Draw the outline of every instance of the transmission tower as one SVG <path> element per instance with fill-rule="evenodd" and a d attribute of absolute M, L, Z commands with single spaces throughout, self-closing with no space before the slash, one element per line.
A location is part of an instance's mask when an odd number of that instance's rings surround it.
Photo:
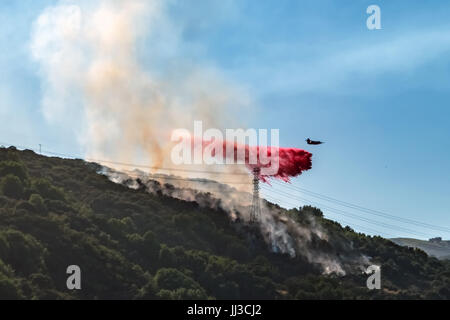
<path fill-rule="evenodd" d="M 259 196 L 259 182 L 260 168 L 256 166 L 253 170 L 253 194 L 252 207 L 250 217 L 250 223 L 256 223 L 259 219 L 261 215 L 260 201 Z"/>

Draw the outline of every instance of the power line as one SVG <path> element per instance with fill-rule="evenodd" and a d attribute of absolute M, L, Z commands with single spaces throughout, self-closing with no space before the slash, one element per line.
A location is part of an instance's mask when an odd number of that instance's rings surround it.
<path fill-rule="evenodd" d="M 151 169 L 167 170 L 193 172 L 202 173 L 223 174 L 227 174 L 244 175 L 248 176 L 248 174 L 242 173 L 229 173 L 219 172 L 194 170 L 174 168 L 165 168 L 154 166 L 148 166 L 136 164 L 118 162 L 114 161 L 102 160 L 97 159 L 85 158 L 73 155 L 59 153 L 47 150 L 42 150 L 42 146 L 43 145 L 39 144 L 39 155 L 43 152 L 47 154 L 55 155 L 70 158 L 78 158 L 90 162 L 110 163 L 112 164 L 128 166 L 137 167 L 141 167 Z M 192 179 L 171 177 L 148 177 L 149 179 L 160 180 L 168 180 L 185 181 L 203 183 L 216 183 L 213 181 L 201 181 Z M 251 183 L 241 182 L 227 181 L 220 183 L 231 184 L 249 184 Z M 37 150 L 26 146 L 16 145 L 19 148 L 31 150 L 37 153 Z M 141 176 L 128 173 L 125 173 L 128 177 L 133 178 L 141 178 Z M 2 144 L 9 145 L 11 146 L 12 144 L 2 142 Z"/>
<path fill-rule="evenodd" d="M 355 227 L 377 234 L 384 234 L 390 237 L 395 237 L 395 235 L 393 235 L 384 231 L 379 231 L 365 226 L 361 226 L 352 222 L 349 222 L 344 220 L 340 218 L 340 222 L 345 224 L 350 227 Z"/>
<path fill-rule="evenodd" d="M 324 205 L 324 204 L 307 199 L 299 197 L 297 197 L 287 193 L 281 193 L 275 190 L 264 189 L 267 191 L 271 191 L 283 196 L 290 198 L 290 199 L 301 200 L 311 204 L 317 205 L 321 207 L 329 210 L 335 213 L 356 219 L 363 221 L 380 226 L 392 229 L 398 231 L 406 232 L 412 234 L 420 236 L 429 236 L 426 234 L 422 233 L 419 231 L 413 230 L 399 226 L 372 220 L 368 218 L 364 217 L 345 211 Z"/>
<path fill-rule="evenodd" d="M 345 224 L 352 227 L 357 227 L 360 229 L 365 230 L 377 234 L 384 234 L 391 237 L 395 237 L 395 235 L 393 235 L 384 231 L 381 231 L 370 228 L 365 226 L 361 226 L 352 222 L 349 222 L 340 218 L 339 219 L 339 223 L 342 224 L 340 225 Z M 273 196 L 264 195 L 265 198 L 269 198 L 269 200 L 277 202 L 284 202 L 296 207 L 298 206 L 298 204 L 294 204 L 288 201 L 282 201 L 279 199 L 272 197 Z"/>
<path fill-rule="evenodd" d="M 274 192 L 280 195 L 291 199 L 298 200 L 302 200 L 309 203 L 314 204 L 329 210 L 338 214 L 342 215 L 370 223 L 376 225 L 391 229 L 408 233 L 413 234 L 417 236 L 430 236 L 421 232 L 413 230 L 399 226 L 372 220 L 361 216 L 331 207 L 322 204 L 311 200 L 298 197 L 292 195 L 287 193 L 282 193 L 275 190 L 271 190 L 265 187 L 263 187 L 266 191 L 270 192 Z"/>
<path fill-rule="evenodd" d="M 299 191 L 311 196 L 339 205 L 356 210 L 405 223 L 412 224 L 421 227 L 446 232 L 450 232 L 450 228 L 439 226 L 437 226 L 415 220 L 399 217 L 379 211 L 367 208 L 336 199 L 302 188 L 284 184 L 273 179 L 274 183 L 289 189 Z M 173 168 L 165 168 L 161 167 L 119 162 L 113 161 L 79 157 L 74 155 L 59 153 L 47 150 L 42 150 L 40 148 L 39 152 L 69 158 L 77 158 L 86 161 L 91 162 L 106 163 L 139 168 L 143 168 L 168 171 L 193 172 L 203 174 L 215 174 L 234 175 L 251 176 L 247 173 L 224 172 Z M 194 181 L 196 180 L 179 178 L 166 177 L 161 179 L 177 180 L 188 181 Z M 228 184 L 249 184 L 251 183 L 239 182 L 233 182 L 221 182 Z M 16 145 L 19 148 L 32 150 L 36 152 L 37 151 L 32 148 L 24 146 Z M 3 144 L 12 146 L 12 144 L 6 143 L 1 143 Z M 331 208 L 335 211 L 340 209 Z M 322 203 L 321 206 L 325 207 Z"/>
<path fill-rule="evenodd" d="M 137 164 L 120 162 L 107 160 L 103 160 L 90 158 L 79 158 L 81 159 L 90 162 L 105 163 L 118 165 L 132 167 L 150 169 L 161 170 L 166 171 L 170 171 L 189 172 L 205 174 L 217 174 L 232 175 L 247 176 L 251 176 L 247 173 L 224 172 L 213 171 L 197 170 L 177 168 L 167 168 L 155 166 L 152 166 Z M 45 153 L 63 156 L 65 156 L 60 154 L 44 150 Z"/>
<path fill-rule="evenodd" d="M 360 211 L 377 216 L 382 217 L 417 226 L 430 229 L 437 231 L 450 232 L 450 228 L 443 226 L 438 226 L 426 223 L 411 219 L 399 217 L 391 214 L 385 213 L 380 211 L 367 208 L 347 202 L 339 200 L 314 192 L 310 191 L 306 189 L 289 185 L 282 184 L 277 181 L 273 181 L 278 185 L 289 189 L 299 191 L 316 198 L 337 204 L 342 206 Z"/>
<path fill-rule="evenodd" d="M 78 157 L 78 156 L 60 153 L 50 151 L 46 150 L 39 150 L 44 152 L 45 154 L 49 154 L 64 157 L 75 159 L 78 159 L 89 162 L 102 162 L 120 165 L 138 167 L 142 167 L 150 169 L 155 169 L 169 171 L 180 171 L 202 173 L 217 174 L 241 175 L 245 176 L 250 177 L 250 175 L 245 173 L 233 173 L 210 171 L 206 171 L 194 170 L 175 168 L 166 168 L 154 166 L 147 166 L 135 164 L 129 164 L 118 162 Z M 184 181 L 206 183 L 212 183 L 235 184 L 245 184 L 249 185 L 253 183 L 247 182 L 238 182 L 228 181 L 222 182 L 212 181 L 201 181 L 193 179 L 188 178 L 164 177 L 147 177 L 154 180 L 158 179 L 162 179 Z M 33 151 L 37 153 L 37 150 L 27 146 L 18 145 L 14 145 L 15 146 L 24 149 Z M 142 178 L 138 175 L 133 176 L 131 173 L 127 172 L 126 175 L 133 178 Z M 13 146 L 13 144 L 5 143 L 0 141 L 0 144 L 6 145 Z"/>
<path fill-rule="evenodd" d="M 153 169 L 157 170 L 170 171 L 191 172 L 205 174 L 220 174 L 229 175 L 248 176 L 252 175 L 249 173 L 229 172 L 209 171 L 201 170 L 197 170 L 178 168 L 167 168 L 155 166 L 151 166 L 139 164 L 119 162 L 115 161 L 106 160 L 90 158 L 84 158 L 80 156 L 69 154 L 60 153 L 47 150 L 42 150 L 40 151 L 46 154 L 64 157 L 74 159 L 78 159 L 83 160 L 88 162 L 105 163 L 118 165 L 138 168 Z M 28 146 L 14 145 L 22 149 L 27 149 L 38 153 L 36 150 Z M 14 146 L 12 144 L 1 142 L 0 143 L 5 145 Z"/>

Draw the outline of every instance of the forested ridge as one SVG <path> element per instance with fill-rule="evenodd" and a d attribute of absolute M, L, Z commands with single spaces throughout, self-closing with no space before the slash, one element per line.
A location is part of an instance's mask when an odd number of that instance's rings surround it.
<path fill-rule="evenodd" d="M 99 166 L 82 160 L 51 158 L 12 148 L 0 148 L 0 299 L 422 299 L 450 299 L 450 262 L 429 257 L 421 250 L 401 247 L 384 238 L 367 236 L 323 217 L 319 209 L 308 206 L 283 212 L 302 224 L 308 224 L 306 217 L 311 216 L 326 230 L 331 239 L 340 239 L 352 244 L 354 252 L 369 257 L 371 262 L 382 267 L 382 290 L 368 290 L 366 286 L 367 275 L 360 272 L 348 273 L 343 276 L 332 274 L 326 275 L 316 266 L 300 256 L 294 257 L 272 252 L 254 227 L 248 226 L 237 227 L 222 210 L 201 207 L 195 202 L 187 202 L 159 194 L 152 194 L 143 189 L 134 190 L 112 182 L 106 176 L 98 174 Z M 82 290 L 68 290 L 66 268 L 70 265 L 79 265 L 82 271 Z"/>

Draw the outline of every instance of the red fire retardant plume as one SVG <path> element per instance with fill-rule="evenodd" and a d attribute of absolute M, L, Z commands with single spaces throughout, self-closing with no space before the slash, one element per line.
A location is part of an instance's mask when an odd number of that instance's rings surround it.
<path fill-rule="evenodd" d="M 296 148 L 278 148 L 279 168 L 276 174 L 268 176 L 266 175 L 260 175 L 260 179 L 265 182 L 268 182 L 268 178 L 274 178 L 289 182 L 291 178 L 299 176 L 302 172 L 308 170 L 312 168 L 312 154 L 304 150 Z M 255 165 L 248 164 L 248 154 L 246 151 L 246 164 L 248 168 L 252 170 L 257 166 L 263 167 L 265 166 L 261 164 Z M 273 149 L 269 147 L 265 154 L 270 158 Z M 246 145 L 246 150 L 250 149 Z M 258 152 L 260 147 L 256 147 Z"/>
<path fill-rule="evenodd" d="M 291 178 L 299 176 L 303 171 L 311 169 L 312 165 L 312 154 L 304 150 L 296 148 L 278 148 L 279 166 L 278 173 L 271 175 L 265 175 L 263 171 L 259 177 L 261 181 L 268 182 L 268 178 L 273 178 L 282 180 L 286 182 L 289 182 Z M 249 170 L 253 171 L 256 166 L 261 168 L 269 166 L 261 163 L 266 163 L 266 161 L 260 161 L 261 157 L 260 152 L 260 147 L 256 146 L 241 145 L 239 144 L 227 141 L 222 141 L 224 159 L 226 156 L 226 151 L 227 147 L 234 150 L 234 161 L 237 161 L 239 150 L 245 149 L 245 159 L 242 159 Z M 274 147 L 268 147 L 262 150 L 261 149 L 261 154 L 266 155 L 267 159 L 271 159 L 272 152 L 276 152 Z M 255 164 L 250 163 L 250 151 L 256 152 L 258 156 L 258 162 Z M 204 146 L 212 142 L 209 141 L 203 141 L 203 146 Z M 213 158 L 216 155 L 212 154 Z"/>

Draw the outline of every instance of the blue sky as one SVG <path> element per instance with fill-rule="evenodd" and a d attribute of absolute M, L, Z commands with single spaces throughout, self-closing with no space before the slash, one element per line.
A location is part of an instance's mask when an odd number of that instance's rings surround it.
<path fill-rule="evenodd" d="M 289 188 L 273 185 L 274 190 L 313 200 L 315 199 L 297 192 L 292 186 L 303 188 L 338 199 L 405 218 L 450 228 L 450 126 L 450 109 L 448 103 L 450 96 L 450 4 L 442 1 L 271 1 L 235 0 L 236 1 L 169 1 L 169 16 L 173 24 L 179 28 L 182 41 L 173 52 L 168 39 L 161 39 L 157 45 L 163 62 L 168 56 L 206 63 L 219 70 L 235 85 L 248 91 L 259 109 L 245 121 L 251 128 L 280 128 L 281 145 L 304 148 L 313 153 L 313 169 L 295 180 Z M 41 143 L 48 149 L 71 154 L 82 154 L 83 150 L 71 128 L 46 121 L 41 111 L 42 85 L 38 65 L 30 57 L 29 43 L 33 22 L 46 7 L 59 1 L 3 0 L 0 5 L 0 115 L 1 119 L 0 142 L 31 146 Z M 383 223 L 413 230 L 422 236 L 384 227 L 324 210 L 327 217 L 379 231 L 381 235 L 425 238 L 435 236 L 450 238 L 449 234 L 398 222 L 341 207 L 334 203 L 316 200 L 327 205 Z M 372 3 L 381 7 L 381 30 L 368 30 L 366 26 L 366 9 Z M 139 48 L 139 56 L 143 63 L 154 53 L 154 43 L 143 38 Z M 307 137 L 327 141 L 323 146 L 308 147 L 303 140 Z M 299 200 L 274 193 L 283 205 L 290 206 Z"/>

